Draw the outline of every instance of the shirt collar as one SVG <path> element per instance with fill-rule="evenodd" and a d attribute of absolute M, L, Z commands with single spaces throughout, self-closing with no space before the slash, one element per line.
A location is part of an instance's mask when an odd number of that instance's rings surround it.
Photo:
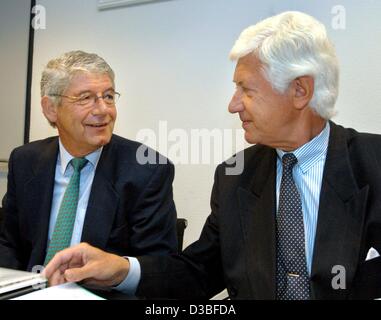
<path fill-rule="evenodd" d="M 74 157 L 66 150 L 61 141 L 61 139 L 59 139 L 59 150 L 58 161 L 60 161 L 61 165 L 61 172 L 63 176 L 66 172 L 67 166 Z M 93 152 L 85 156 L 86 159 L 92 164 L 94 168 L 96 167 L 103 149 L 103 147 L 99 148 Z"/>
<path fill-rule="evenodd" d="M 292 152 L 298 160 L 297 166 L 298 164 L 304 174 L 319 161 L 321 157 L 325 156 L 327 151 L 330 131 L 330 125 L 328 120 L 325 127 L 320 134 L 307 143 Z M 276 149 L 279 158 L 281 161 L 283 155 L 287 153 L 280 149 Z"/>

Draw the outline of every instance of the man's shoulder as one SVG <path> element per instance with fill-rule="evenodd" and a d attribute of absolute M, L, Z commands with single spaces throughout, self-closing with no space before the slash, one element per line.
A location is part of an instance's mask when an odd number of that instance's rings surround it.
<path fill-rule="evenodd" d="M 172 165 L 171 161 L 157 151 L 140 142 L 132 140 L 113 134 L 112 138 L 110 142 L 105 151 L 114 154 L 116 159 L 125 162 L 143 164 L 151 165 L 162 164 L 168 164 Z"/>
<path fill-rule="evenodd" d="M 54 137 L 50 137 L 48 138 L 27 143 L 21 146 L 17 147 L 12 151 L 13 157 L 23 157 L 29 158 L 35 156 L 37 156 L 44 152 L 46 152 L 47 148 L 51 147 L 55 147 L 58 146 L 58 138 L 59 137 L 55 136 Z"/>
<path fill-rule="evenodd" d="M 365 144 L 369 145 L 369 144 L 380 147 L 381 145 L 381 135 L 379 134 L 364 132 L 359 132 L 353 129 L 347 129 L 348 131 L 348 135 L 350 139 L 349 142 L 353 144 Z"/>
<path fill-rule="evenodd" d="M 221 165 L 225 166 L 232 162 L 232 159 L 236 159 L 239 158 L 243 159 L 246 163 L 252 163 L 254 160 L 261 161 L 265 158 L 272 155 L 275 149 L 264 145 L 258 144 L 256 144 L 248 147 L 240 151 L 235 154 L 230 158 L 222 163 Z"/>
<path fill-rule="evenodd" d="M 109 145 L 115 149 L 119 150 L 123 152 L 123 151 L 127 152 L 137 150 L 141 144 L 139 142 L 127 139 L 123 137 L 113 134 L 110 142 Z"/>
<path fill-rule="evenodd" d="M 339 125 L 335 125 L 335 129 L 343 134 L 346 140 L 348 147 L 350 151 L 359 152 L 362 150 L 366 151 L 371 149 L 375 152 L 378 152 L 381 156 L 381 135 L 379 134 L 364 132 L 360 132 L 352 128 L 346 128 Z"/>
<path fill-rule="evenodd" d="M 217 171 L 222 169 L 226 174 L 227 170 L 232 172 L 231 176 L 240 176 L 244 175 L 251 174 L 255 171 L 257 167 L 263 167 L 264 164 L 269 164 L 275 155 L 275 149 L 261 144 L 257 144 L 246 148 L 238 152 L 228 159 L 222 163 L 217 167 Z"/>

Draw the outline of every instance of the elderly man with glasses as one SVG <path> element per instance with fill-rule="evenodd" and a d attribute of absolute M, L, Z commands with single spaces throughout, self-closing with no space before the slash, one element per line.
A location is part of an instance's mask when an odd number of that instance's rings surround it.
<path fill-rule="evenodd" d="M 75 50 L 50 61 L 43 71 L 41 83 L 41 103 L 43 113 L 51 125 L 58 130 L 59 136 L 33 142 L 15 149 L 10 156 L 7 192 L 3 200 L 3 207 L 5 212 L 3 229 L 0 235 L 0 267 L 29 270 L 38 265 L 46 265 L 58 251 L 84 241 L 118 256 L 162 255 L 177 252 L 176 225 L 176 211 L 173 199 L 172 186 L 174 175 L 174 166 L 156 152 L 156 164 L 138 164 L 136 153 L 141 144 L 113 135 L 113 129 L 117 114 L 116 103 L 119 93 L 115 92 L 114 73 L 106 61 L 97 55 Z"/>

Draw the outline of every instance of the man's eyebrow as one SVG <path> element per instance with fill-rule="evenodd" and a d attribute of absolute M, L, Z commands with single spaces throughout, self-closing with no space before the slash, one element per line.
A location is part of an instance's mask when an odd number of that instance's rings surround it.
<path fill-rule="evenodd" d="M 237 82 L 238 81 L 233 80 L 233 83 L 237 85 L 235 86 L 244 86 L 244 82 L 242 80 Z"/>
<path fill-rule="evenodd" d="M 257 90 L 257 87 L 253 84 L 248 84 L 244 81 L 240 80 L 242 81 L 237 82 L 233 80 L 233 83 L 237 84 L 235 85 L 240 87 L 241 87 L 241 88 L 249 90 L 253 90 L 253 91 Z"/>
<path fill-rule="evenodd" d="M 78 94 L 75 94 L 79 96 L 87 93 L 91 93 L 91 91 L 89 90 L 86 90 L 82 91 L 78 92 Z"/>

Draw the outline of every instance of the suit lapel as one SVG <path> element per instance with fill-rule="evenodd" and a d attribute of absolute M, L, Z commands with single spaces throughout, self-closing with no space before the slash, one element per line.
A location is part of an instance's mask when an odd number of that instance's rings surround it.
<path fill-rule="evenodd" d="M 337 274 L 332 272 L 333 266 L 344 266 L 346 274 L 346 287 L 348 288 L 353 278 L 358 260 L 365 212 L 365 208 L 368 192 L 368 186 L 359 189 L 354 179 L 349 157 L 344 129 L 331 122 L 331 130 L 326 162 L 324 170 L 319 206 L 319 210 L 311 276 L 312 294 L 314 299 L 329 298 L 327 299 L 345 298 L 346 290 L 332 290 L 332 279 Z"/>
<path fill-rule="evenodd" d="M 103 249 L 105 248 L 111 231 L 119 200 L 119 196 L 114 187 L 113 182 L 114 171 L 116 166 L 115 159 L 114 145 L 112 141 L 103 148 L 102 154 L 97 166 L 92 186 L 85 218 L 81 241 L 90 243 L 94 246 Z"/>
<path fill-rule="evenodd" d="M 32 166 L 33 177 L 24 184 L 24 194 L 26 198 L 25 202 L 29 207 L 24 209 L 30 214 L 29 219 L 32 237 L 32 250 L 29 262 L 28 269 L 31 269 L 34 265 L 38 265 L 43 263 L 45 255 L 50 217 L 50 214 L 54 187 L 55 171 L 58 152 L 58 137 L 48 141 L 43 151 L 36 162 Z"/>
<path fill-rule="evenodd" d="M 251 284 L 253 297 L 256 299 L 274 299 L 276 294 L 275 275 L 276 268 L 275 251 L 275 200 L 276 156 L 275 151 L 269 148 L 265 148 L 263 154 L 256 154 L 255 159 L 249 159 L 246 163 L 246 167 L 249 172 L 245 173 L 245 176 L 253 177 L 247 183 L 243 183 L 238 190 L 238 196 L 240 208 L 240 215 L 243 231 L 245 243 L 245 251 L 248 274 Z M 250 168 L 256 169 L 250 172 Z"/>

